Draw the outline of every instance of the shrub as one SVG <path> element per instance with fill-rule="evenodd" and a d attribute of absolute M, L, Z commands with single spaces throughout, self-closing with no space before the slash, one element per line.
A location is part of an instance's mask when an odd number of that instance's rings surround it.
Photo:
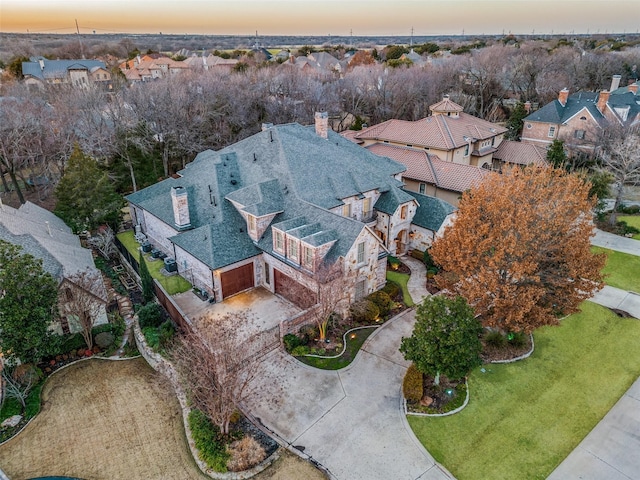
<path fill-rule="evenodd" d="M 507 339 L 509 344 L 515 347 L 522 347 L 526 344 L 527 338 L 525 333 L 523 332 L 518 332 L 516 333 L 510 333 L 507 335 Z"/>
<path fill-rule="evenodd" d="M 111 345 L 114 341 L 114 335 L 110 332 L 101 332 L 95 336 L 95 341 L 96 345 L 102 349 L 105 349 Z"/>
<path fill-rule="evenodd" d="M 502 348 L 507 344 L 507 340 L 503 334 L 497 331 L 489 331 L 485 336 L 485 342 L 490 346 L 497 348 Z"/>
<path fill-rule="evenodd" d="M 266 451 L 255 438 L 246 435 L 245 437 L 232 443 L 227 449 L 230 458 L 227 462 L 227 469 L 234 472 L 246 470 L 258 464 L 266 458 Z"/>
<path fill-rule="evenodd" d="M 305 345 L 299 345 L 292 350 L 291 353 L 294 356 L 304 356 L 308 354 L 309 354 L 310 348 Z"/>
<path fill-rule="evenodd" d="M 401 290 L 399 285 L 395 282 L 391 281 L 387 281 L 386 285 L 380 290 L 388 294 L 391 299 L 395 298 L 400 292 Z"/>
<path fill-rule="evenodd" d="M 393 303 L 389 295 L 383 291 L 378 291 L 369 295 L 367 298 L 377 306 L 379 310 L 379 314 L 383 316 L 387 315 L 393 307 Z"/>
<path fill-rule="evenodd" d="M 317 327 L 310 325 L 305 325 L 299 330 L 300 344 L 304 344 L 308 343 L 315 338 L 318 338 L 318 334 Z"/>
<path fill-rule="evenodd" d="M 285 349 L 288 353 L 291 353 L 294 349 L 302 344 L 302 343 L 301 339 L 297 336 L 293 334 L 286 334 L 283 338 L 283 342 Z"/>
<path fill-rule="evenodd" d="M 175 329 L 172 322 L 170 320 L 166 320 L 158 329 L 158 343 L 160 348 L 164 348 L 169 342 L 175 333 Z"/>
<path fill-rule="evenodd" d="M 640 232 L 640 230 L 633 226 L 628 225 L 625 221 L 620 221 L 616 223 L 616 226 L 618 230 L 621 235 L 629 235 L 627 234 L 634 235 Z"/>
<path fill-rule="evenodd" d="M 110 322 L 112 326 L 112 332 L 115 338 L 121 338 L 124 333 L 126 329 L 126 324 L 124 319 L 117 311 L 110 317 Z"/>
<path fill-rule="evenodd" d="M 356 322 L 370 324 L 368 323 L 373 323 L 375 319 L 379 316 L 380 311 L 376 304 L 371 301 L 366 299 L 363 299 L 354 303 L 350 307 L 350 312 L 353 318 Z"/>
<path fill-rule="evenodd" d="M 627 206 L 623 204 L 619 204 L 617 208 L 617 212 L 621 213 L 634 215 L 640 212 L 640 206 L 636 205 Z"/>
<path fill-rule="evenodd" d="M 147 344 L 152 350 L 157 351 L 159 347 L 159 333 L 157 327 L 146 327 L 142 329 L 145 340 Z"/>
<path fill-rule="evenodd" d="M 396 270 L 400 267 L 401 263 L 401 261 L 395 257 L 391 256 L 388 256 L 387 259 L 388 264 L 392 270 Z"/>
<path fill-rule="evenodd" d="M 403 382 L 403 395 L 408 402 L 417 403 L 422 399 L 424 387 L 423 384 L 423 374 L 418 370 L 414 364 L 411 364 L 406 373 Z"/>
<path fill-rule="evenodd" d="M 424 254 L 426 253 L 417 249 L 415 249 L 411 251 L 411 256 L 416 259 L 422 261 L 424 260 Z"/>
<path fill-rule="evenodd" d="M 150 303 L 146 305 L 141 307 L 138 312 L 139 323 L 142 330 L 146 327 L 156 327 L 160 326 L 163 322 L 163 314 L 162 309 L 160 305 L 155 303 Z"/>
<path fill-rule="evenodd" d="M 194 409 L 189 413 L 188 420 L 194 442 L 199 454 L 200 459 L 206 463 L 208 467 L 217 472 L 227 472 L 227 462 L 230 456 L 225 447 L 219 430 L 201 410 Z"/>

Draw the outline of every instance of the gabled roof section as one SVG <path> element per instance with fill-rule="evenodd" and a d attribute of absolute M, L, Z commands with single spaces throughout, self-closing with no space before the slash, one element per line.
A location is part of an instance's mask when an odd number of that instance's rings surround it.
<path fill-rule="evenodd" d="M 225 198 L 240 205 L 244 211 L 258 217 L 282 212 L 284 209 L 284 204 L 282 190 L 277 180 L 272 179 L 236 190 L 228 194 Z"/>
<path fill-rule="evenodd" d="M 492 157 L 506 163 L 522 165 L 547 165 L 546 156 L 546 149 L 536 145 L 508 140 L 503 140 Z"/>
<path fill-rule="evenodd" d="M 391 158 L 405 165 L 408 170 L 402 175 L 406 178 L 435 185 L 439 188 L 455 192 L 464 192 L 483 179 L 489 172 L 478 167 L 469 165 L 459 164 L 442 160 L 437 156 L 421 150 L 383 144 L 376 144 L 365 147 L 373 153 Z"/>
<path fill-rule="evenodd" d="M 377 201 L 374 208 L 379 211 L 391 215 L 396 211 L 399 206 L 405 203 L 414 201 L 416 200 L 403 189 L 392 189 L 382 194 Z"/>
<path fill-rule="evenodd" d="M 524 119 L 525 122 L 529 121 L 556 124 L 562 124 L 575 115 L 585 107 L 598 123 L 604 121 L 604 116 L 597 108 L 596 104 L 599 93 L 595 92 L 580 92 L 569 96 L 564 106 L 557 99 L 547 104 Z"/>
<path fill-rule="evenodd" d="M 89 71 L 95 67 L 105 68 L 104 62 L 97 60 L 87 60 L 83 59 L 75 60 L 49 60 L 43 57 L 32 57 L 29 62 L 22 62 L 22 72 L 24 76 L 31 76 L 43 80 L 47 78 L 63 78 L 67 76 L 69 70 L 74 69 L 80 69 Z"/>
<path fill-rule="evenodd" d="M 506 132 L 506 128 L 462 112 L 456 118 L 440 114 L 427 117 L 418 121 L 390 120 L 363 130 L 353 136 L 354 141 L 367 139 L 381 141 L 386 141 L 403 144 L 445 150 L 452 150 L 466 145 L 472 140 L 478 140 L 491 138 Z"/>
<path fill-rule="evenodd" d="M 440 228 L 448 216 L 456 211 L 455 207 L 449 203 L 443 200 L 434 197 L 423 195 L 416 192 L 408 191 L 406 192 L 415 198 L 419 205 L 413 218 L 412 224 L 437 232 Z"/>

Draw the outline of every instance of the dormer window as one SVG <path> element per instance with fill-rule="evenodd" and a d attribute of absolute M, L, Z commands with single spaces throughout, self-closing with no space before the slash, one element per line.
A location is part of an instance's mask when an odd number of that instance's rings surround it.
<path fill-rule="evenodd" d="M 279 253 L 284 254 L 284 235 L 281 231 L 274 230 L 274 250 Z"/>
<path fill-rule="evenodd" d="M 296 263 L 299 263 L 299 247 L 298 242 L 296 239 L 290 238 L 288 244 L 288 252 L 287 256 L 288 258 Z"/>
<path fill-rule="evenodd" d="M 313 249 L 310 247 L 305 245 L 303 248 L 302 265 L 308 269 L 313 269 L 313 265 L 314 253 Z"/>
<path fill-rule="evenodd" d="M 350 217 L 351 215 L 351 205 L 349 204 L 344 204 L 342 208 L 342 216 L 346 217 Z"/>
<path fill-rule="evenodd" d="M 400 218 L 403 220 L 407 218 L 408 209 L 408 205 L 404 205 L 401 207 Z"/>
<path fill-rule="evenodd" d="M 248 215 L 248 227 L 249 233 L 255 234 L 257 227 L 256 221 L 256 217 L 252 215 Z"/>
<path fill-rule="evenodd" d="M 469 154 L 469 145 L 468 143 L 465 147 L 464 154 L 464 156 L 468 156 Z"/>

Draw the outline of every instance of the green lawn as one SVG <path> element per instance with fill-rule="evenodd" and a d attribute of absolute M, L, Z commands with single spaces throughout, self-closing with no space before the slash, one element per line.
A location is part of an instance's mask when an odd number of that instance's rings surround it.
<path fill-rule="evenodd" d="M 469 377 L 470 403 L 464 410 L 453 416 L 438 418 L 408 417 L 411 427 L 430 453 L 459 479 L 544 479 L 569 454 L 627 390 L 640 373 L 640 321 L 619 318 L 607 309 L 584 301 L 581 313 L 570 316 L 559 326 L 541 328 L 535 334 L 535 352 L 529 359 L 511 364 L 484 366 L 485 374 L 477 367 Z"/>
<path fill-rule="evenodd" d="M 603 272 L 607 275 L 604 282 L 608 285 L 626 290 L 640 293 L 640 275 L 637 273 L 640 272 L 640 257 L 624 253 L 598 247 L 592 247 L 593 251 L 606 253 L 608 258 Z"/>
<path fill-rule="evenodd" d="M 632 226 L 638 229 L 640 229 L 640 215 L 634 215 L 632 216 L 626 215 L 624 216 L 618 216 L 617 220 L 620 221 L 624 221 L 628 224 L 626 225 Z M 635 234 L 632 238 L 637 239 L 635 240 L 640 240 L 640 234 Z"/>
<path fill-rule="evenodd" d="M 157 259 L 152 261 L 150 254 L 146 254 L 144 258 L 150 273 L 153 278 L 158 280 L 168 294 L 171 295 L 187 291 L 191 288 L 191 284 L 180 275 L 168 276 L 164 276 L 160 271 L 164 265 L 164 261 Z M 135 239 L 133 230 L 117 234 L 118 238 L 129 252 L 137 259 L 139 259 L 139 244 Z"/>
<path fill-rule="evenodd" d="M 406 306 L 410 307 L 414 306 L 414 302 L 409 293 L 407 287 L 409 276 L 410 275 L 388 270 L 386 274 L 386 279 L 395 282 L 399 284 L 402 290 L 403 296 L 403 300 Z"/>

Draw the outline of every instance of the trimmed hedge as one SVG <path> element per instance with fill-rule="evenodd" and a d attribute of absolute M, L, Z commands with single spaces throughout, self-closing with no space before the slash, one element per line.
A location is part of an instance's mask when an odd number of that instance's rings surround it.
<path fill-rule="evenodd" d="M 158 327 L 164 322 L 162 308 L 159 304 L 155 303 L 150 303 L 138 309 L 138 313 L 139 323 L 142 330 L 146 327 Z"/>
<path fill-rule="evenodd" d="M 403 395 L 408 402 L 417 403 L 422 399 L 424 389 L 423 380 L 423 374 L 418 370 L 414 364 L 411 364 L 406 373 L 403 382 Z"/>
<path fill-rule="evenodd" d="M 386 284 L 380 291 L 384 292 L 388 294 L 390 298 L 394 298 L 400 293 L 401 289 L 400 285 L 395 282 L 388 280 Z"/>
<path fill-rule="evenodd" d="M 368 324 L 373 323 L 380 313 L 380 311 L 376 304 L 371 301 L 367 299 L 363 299 L 354 303 L 350 307 L 350 312 L 353 318 L 356 322 Z"/>
<path fill-rule="evenodd" d="M 381 290 L 370 294 L 367 298 L 377 306 L 379 310 L 379 315 L 386 316 L 390 312 L 393 307 L 393 302 L 391 299 L 390 295 L 385 292 Z"/>

